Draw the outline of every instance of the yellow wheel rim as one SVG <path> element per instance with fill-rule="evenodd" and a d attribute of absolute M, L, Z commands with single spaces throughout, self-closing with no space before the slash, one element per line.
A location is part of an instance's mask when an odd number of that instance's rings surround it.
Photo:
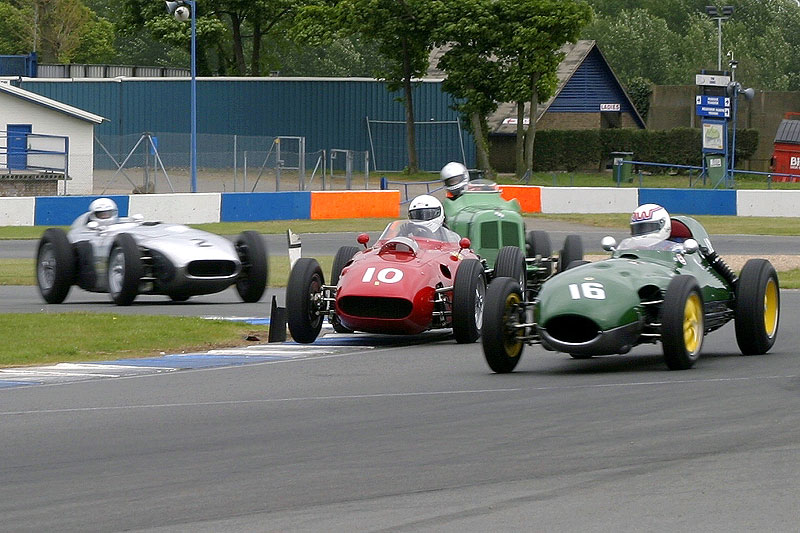
<path fill-rule="evenodd" d="M 695 354 L 699 349 L 702 341 L 703 329 L 703 324 L 702 305 L 699 297 L 696 293 L 692 293 L 687 299 L 685 304 L 683 325 L 684 343 L 686 350 L 691 354 Z"/>
<path fill-rule="evenodd" d="M 516 330 L 510 328 L 506 335 L 504 335 L 504 347 L 506 355 L 511 358 L 517 357 L 521 352 L 523 344 L 517 337 Z M 521 301 L 521 299 L 519 295 L 513 292 L 506 297 L 505 308 L 503 319 L 504 324 L 509 325 L 513 324 L 511 314 L 516 307 Z"/>
<path fill-rule="evenodd" d="M 777 328 L 779 312 L 778 305 L 778 288 L 773 278 L 770 278 L 766 287 L 764 299 L 764 317 L 765 331 L 769 337 L 773 337 Z"/>

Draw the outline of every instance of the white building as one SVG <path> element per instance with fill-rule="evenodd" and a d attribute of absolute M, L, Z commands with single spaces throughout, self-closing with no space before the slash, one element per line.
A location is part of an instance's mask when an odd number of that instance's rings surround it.
<path fill-rule="evenodd" d="M 91 194 L 93 190 L 93 168 L 94 126 L 105 121 L 103 117 L 88 112 L 13 86 L 7 83 L 0 83 L 0 196 L 31 196 L 47 194 Z M 65 174 L 70 179 L 64 180 Z"/>

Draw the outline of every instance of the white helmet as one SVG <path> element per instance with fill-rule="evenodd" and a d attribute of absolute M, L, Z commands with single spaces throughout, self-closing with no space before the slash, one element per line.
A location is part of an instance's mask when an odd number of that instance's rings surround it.
<path fill-rule="evenodd" d="M 469 171 L 462 163 L 456 162 L 450 162 L 443 167 L 440 172 L 440 176 L 446 187 L 448 192 L 454 197 L 459 197 L 469 180 Z"/>
<path fill-rule="evenodd" d="M 444 221 L 444 214 L 441 202 L 436 198 L 430 195 L 420 195 L 413 199 L 408 208 L 408 217 L 410 221 L 425 227 L 432 232 L 436 232 L 442 225 Z"/>
<path fill-rule="evenodd" d="M 671 224 L 670 217 L 666 209 L 659 205 L 655 204 L 643 204 L 635 209 L 631 216 L 630 223 L 632 237 L 646 235 L 656 237 L 662 240 L 666 240 L 671 235 Z"/>
<path fill-rule="evenodd" d="M 111 198 L 98 198 L 91 203 L 89 207 L 89 220 L 104 224 L 110 224 L 116 222 L 118 213 L 118 209 L 116 204 Z"/>

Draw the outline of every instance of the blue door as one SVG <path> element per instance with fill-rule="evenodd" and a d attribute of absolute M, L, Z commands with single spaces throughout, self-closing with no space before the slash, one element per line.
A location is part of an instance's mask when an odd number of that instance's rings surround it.
<path fill-rule="evenodd" d="M 28 149 L 27 140 L 27 136 L 32 132 L 32 126 L 29 124 L 7 124 L 8 169 L 27 169 L 27 153 Z"/>

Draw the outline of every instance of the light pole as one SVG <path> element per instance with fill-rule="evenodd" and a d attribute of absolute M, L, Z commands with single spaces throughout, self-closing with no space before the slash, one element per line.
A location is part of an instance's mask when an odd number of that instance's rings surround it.
<path fill-rule="evenodd" d="M 717 6 L 705 6 L 705 10 L 708 16 L 717 21 L 718 29 L 718 65 L 717 70 L 721 72 L 721 64 L 722 36 L 721 31 L 722 25 L 722 21 L 728 19 L 733 14 L 734 8 L 733 6 L 722 6 L 721 13 Z"/>
<path fill-rule="evenodd" d="M 191 77 L 190 88 L 191 128 L 190 166 L 191 184 L 191 192 L 197 192 L 197 114 L 196 81 L 196 0 L 178 0 L 176 1 L 166 1 L 166 7 L 169 13 L 175 17 L 178 21 L 184 22 L 190 19 L 191 23 Z"/>
<path fill-rule="evenodd" d="M 732 98 L 732 136 L 729 171 L 730 176 L 734 176 L 735 164 L 736 132 L 738 109 L 738 99 L 739 95 L 743 95 L 746 100 L 753 100 L 755 93 L 754 88 L 742 88 L 741 83 L 732 81 L 728 84 L 726 92 Z M 731 68 L 735 69 L 736 65 L 732 63 Z"/>

